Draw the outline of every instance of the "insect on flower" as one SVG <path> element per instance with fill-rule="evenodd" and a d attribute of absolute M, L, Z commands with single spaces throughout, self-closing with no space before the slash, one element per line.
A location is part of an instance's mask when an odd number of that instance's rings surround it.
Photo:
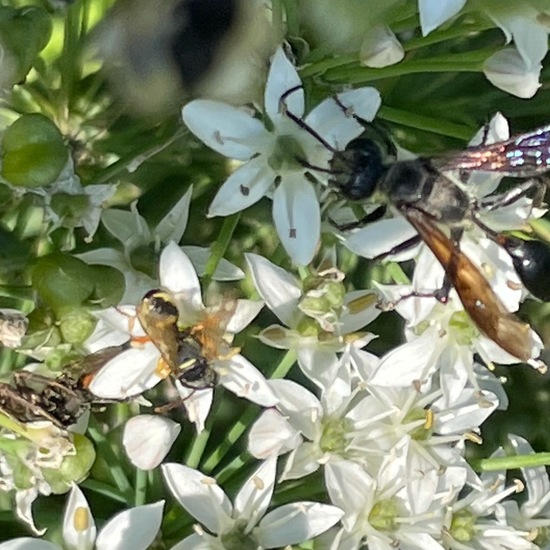
<path fill-rule="evenodd" d="M 12 384 L 0 383 L 0 410 L 10 417 L 22 423 L 26 423 L 41 420 L 49 421 L 61 428 L 66 428 L 76 423 L 82 414 L 94 403 L 105 403 L 106 401 L 96 397 L 86 388 L 96 372 L 115 356 L 126 349 L 124 345 L 107 348 L 66 365 L 59 377 L 51 378 L 31 371 L 23 370 L 14 373 Z"/>
<path fill-rule="evenodd" d="M 202 389 L 212 387 L 216 384 L 217 378 L 216 372 L 211 366 L 211 362 L 217 359 L 225 358 L 238 351 L 228 345 L 224 338 L 227 323 L 234 312 L 236 302 L 223 303 L 220 309 L 205 313 L 200 322 L 194 326 L 181 328 L 178 324 L 179 312 L 175 298 L 169 291 L 154 288 L 145 295 L 136 310 L 138 318 L 145 332 L 161 353 L 161 369 L 163 377 L 172 376 L 184 386 L 193 389 Z"/>
<path fill-rule="evenodd" d="M 329 174 L 329 183 L 344 197 L 351 200 L 366 200 L 378 191 L 384 195 L 388 203 L 400 212 L 419 234 L 374 259 L 379 259 L 406 250 L 422 241 L 428 246 L 444 269 L 446 275 L 442 288 L 430 294 L 443 303 L 447 302 L 450 288 L 454 287 L 465 309 L 480 331 L 513 356 L 523 361 L 530 360 L 532 344 L 530 326 L 508 311 L 478 268 L 459 248 L 466 223 L 472 223 L 508 252 L 519 277 L 532 294 L 546 301 L 550 298 L 545 272 L 550 263 L 550 247 L 537 241 L 525 241 L 491 229 L 480 220 L 479 214 L 511 205 L 532 193 L 534 205 L 541 202 L 545 192 L 545 185 L 538 179 L 527 180 L 495 199 L 490 197 L 481 202 L 474 199 L 463 185 L 451 177 L 450 171 L 485 171 L 518 178 L 536 177 L 550 170 L 550 124 L 507 140 L 471 147 L 459 152 L 436 158 L 421 157 L 411 160 L 385 162 L 381 149 L 374 140 L 366 138 L 358 138 L 350 142 L 343 151 L 338 151 L 299 118 L 287 111 L 287 115 L 331 151 L 333 156 L 328 170 L 309 165 L 312 170 L 318 169 Z M 341 230 L 349 230 L 381 218 L 385 212 L 385 204 L 356 222 L 335 226 Z M 281 100 L 283 104 L 286 97 L 298 88 L 287 90 Z M 441 230 L 440 225 L 447 229 L 449 236 Z M 347 108 L 337 100 L 345 112 Z"/>

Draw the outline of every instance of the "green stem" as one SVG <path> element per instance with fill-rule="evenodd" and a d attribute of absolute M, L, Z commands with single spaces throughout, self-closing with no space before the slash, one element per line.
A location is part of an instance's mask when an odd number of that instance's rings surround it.
<path fill-rule="evenodd" d="M 134 506 L 139 506 L 145 504 L 146 500 L 147 492 L 148 476 L 148 472 L 140 469 L 136 469 L 135 484 L 135 491 Z"/>
<path fill-rule="evenodd" d="M 80 482 L 80 486 L 86 489 L 101 495 L 106 496 L 110 499 L 127 505 L 130 503 L 125 496 L 111 486 L 101 482 L 89 478 L 81 483 Z"/>
<path fill-rule="evenodd" d="M 392 78 L 421 73 L 458 72 L 482 72 L 483 62 L 496 51 L 490 48 L 473 52 L 422 59 L 405 60 L 397 64 L 381 68 L 371 68 L 361 67 L 354 64 L 331 69 L 325 73 L 324 78 L 328 81 L 334 83 L 344 83 L 348 85 L 364 84 L 387 78 Z"/>
<path fill-rule="evenodd" d="M 210 455 L 203 464 L 202 471 L 208 474 L 217 466 L 232 447 L 250 426 L 253 420 L 257 417 L 258 411 L 254 408 L 248 408 L 226 435 L 224 439 Z"/>
<path fill-rule="evenodd" d="M 66 107 L 69 112 L 71 109 L 73 94 L 73 89 L 76 82 L 80 80 L 80 76 L 78 68 L 80 51 L 79 34 L 81 27 L 81 5 L 78 3 L 68 8 L 64 28 L 64 38 L 62 56 L 62 70 L 60 71 L 61 81 L 61 89 L 63 93 Z"/>
<path fill-rule="evenodd" d="M 381 106 L 376 116 L 384 120 L 409 127 L 463 140 L 469 140 L 476 131 L 468 126 L 451 122 L 401 110 L 386 106 Z"/>
<path fill-rule="evenodd" d="M 143 162 L 156 154 L 172 143 L 184 134 L 185 130 L 179 125 L 166 134 L 154 140 L 138 146 L 135 150 L 119 159 L 115 162 L 104 169 L 94 179 L 96 183 L 107 183 L 120 173 L 129 168 L 137 169 L 136 162 L 143 158 Z"/>
<path fill-rule="evenodd" d="M 111 444 L 96 424 L 92 417 L 90 421 L 90 425 L 88 430 L 88 434 L 95 443 L 97 448 L 97 454 L 102 457 L 105 462 L 109 465 L 108 471 L 119 491 L 124 496 L 126 503 L 131 503 L 134 499 L 134 491 L 122 467 L 119 459 L 113 449 Z"/>
<path fill-rule="evenodd" d="M 203 471 L 208 474 L 216 467 L 231 448 L 250 426 L 252 422 L 257 416 L 257 409 L 248 408 L 245 412 L 228 432 L 224 440 L 210 455 L 206 460 L 203 466 Z M 269 377 L 273 379 L 283 378 L 294 364 L 296 360 L 296 352 L 289 349 L 275 370 Z M 244 461 L 241 454 L 235 461 Z M 223 469 L 225 472 L 229 466 Z"/>
<path fill-rule="evenodd" d="M 239 222 L 241 216 L 241 212 L 225 217 L 221 230 L 217 238 L 213 243 L 211 247 L 211 253 L 205 267 L 205 273 L 202 281 L 204 289 L 208 288 L 209 285 L 220 261 L 223 257 L 232 240 L 233 234 Z"/>
<path fill-rule="evenodd" d="M 296 361 L 296 350 L 288 350 L 276 368 L 273 372 L 270 377 L 272 379 L 277 379 L 284 378 Z"/>
<path fill-rule="evenodd" d="M 526 455 L 520 455 L 482 459 L 472 460 L 471 464 L 474 469 L 478 471 L 493 471 L 546 466 L 550 466 L 550 452 L 546 452 L 544 453 L 537 453 Z"/>
<path fill-rule="evenodd" d="M 190 449 L 188 452 L 184 462 L 186 465 L 192 468 L 197 468 L 201 460 L 204 453 L 205 448 L 207 444 L 211 434 L 211 430 L 209 427 L 205 427 L 205 428 L 201 433 L 196 436 Z"/>
<path fill-rule="evenodd" d="M 217 473 L 216 478 L 218 484 L 223 484 L 231 477 L 233 473 L 242 469 L 247 463 L 251 462 L 252 458 L 248 452 L 243 452 L 234 459 Z"/>
<path fill-rule="evenodd" d="M 274 41 L 274 43 L 279 43 L 283 40 L 284 36 L 283 9 L 282 0 L 272 0 L 271 4 L 272 14 L 272 30 Z"/>

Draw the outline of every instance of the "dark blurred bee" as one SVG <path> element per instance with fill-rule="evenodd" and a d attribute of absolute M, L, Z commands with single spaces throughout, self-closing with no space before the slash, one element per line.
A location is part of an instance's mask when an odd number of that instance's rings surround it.
<path fill-rule="evenodd" d="M 161 376 L 172 376 L 184 386 L 193 389 L 202 389 L 213 387 L 218 379 L 216 373 L 211 366 L 211 362 L 231 355 L 236 348 L 230 348 L 224 339 L 225 331 L 228 321 L 234 311 L 234 305 L 209 314 L 205 314 L 199 323 L 191 327 L 182 328 L 178 325 L 179 311 L 172 293 L 159 289 L 153 289 L 146 294 L 137 308 L 137 317 L 148 336 L 159 350 L 162 357 Z"/>
<path fill-rule="evenodd" d="M 532 345 L 529 326 L 507 310 L 475 264 L 462 253 L 459 246 L 466 222 L 472 222 L 510 254 L 518 275 L 528 290 L 535 296 L 543 300 L 550 300 L 550 288 L 547 275 L 550 271 L 550 247 L 538 241 L 527 241 L 496 232 L 485 226 L 479 218 L 480 211 L 491 211 L 511 204 L 533 192 L 540 201 L 546 188 L 539 179 L 525 181 L 498 198 L 488 197 L 487 201 L 478 202 L 447 173 L 451 171 L 485 171 L 513 177 L 524 178 L 538 176 L 550 170 L 550 126 L 545 126 L 503 141 L 471 147 L 464 150 L 437 158 L 421 157 L 411 160 L 385 162 L 381 149 L 373 139 L 361 138 L 351 141 L 343 151 L 338 151 L 299 118 L 287 111 L 288 116 L 330 150 L 333 154 L 329 169 L 321 169 L 331 175 L 329 182 L 344 197 L 351 200 L 366 200 L 379 190 L 386 198 L 388 203 L 398 210 L 418 232 L 418 236 L 376 258 L 381 259 L 415 245 L 421 240 L 427 245 L 445 270 L 446 279 L 442 288 L 433 295 L 444 303 L 447 299 L 450 286 L 454 287 L 465 309 L 480 330 L 502 348 L 522 361 L 530 360 Z M 387 207 L 383 206 L 354 223 L 337 226 L 340 230 L 348 230 L 382 217 Z M 450 236 L 443 233 L 438 224 L 448 228 Z M 280 101 L 293 92 L 296 88 L 287 92 Z M 306 167 L 317 169 L 303 161 Z"/>
<path fill-rule="evenodd" d="M 127 344 L 119 346 L 113 346 L 89 355 L 64 367 L 63 371 L 57 378 L 52 378 L 30 371 L 22 370 L 14 373 L 12 384 L 0 383 L 0 410 L 17 421 L 23 423 L 42 420 L 49 421 L 58 427 L 64 429 L 76 423 L 85 411 L 89 409 L 91 404 L 106 402 L 92 395 L 87 389 L 93 375 L 110 360 L 127 348 Z"/>

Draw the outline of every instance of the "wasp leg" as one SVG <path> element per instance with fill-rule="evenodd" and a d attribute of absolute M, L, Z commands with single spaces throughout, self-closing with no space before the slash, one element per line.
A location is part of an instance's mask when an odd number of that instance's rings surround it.
<path fill-rule="evenodd" d="M 383 218 L 385 214 L 387 209 L 385 205 L 381 205 L 371 212 L 365 215 L 359 219 L 355 221 L 342 224 L 339 224 L 332 219 L 328 218 L 329 223 L 334 227 L 340 231 L 345 232 L 354 229 L 363 227 L 369 224 L 379 220 Z M 392 252 L 388 252 L 387 255 L 393 254 Z M 379 257 L 374 259 L 380 259 Z"/>
<path fill-rule="evenodd" d="M 533 191 L 534 191 L 533 204 L 536 207 L 542 205 L 547 186 L 545 182 L 539 178 L 535 178 L 524 182 L 511 189 L 503 195 L 495 199 L 483 201 L 480 203 L 480 207 L 487 211 L 493 211 L 513 204 Z"/>

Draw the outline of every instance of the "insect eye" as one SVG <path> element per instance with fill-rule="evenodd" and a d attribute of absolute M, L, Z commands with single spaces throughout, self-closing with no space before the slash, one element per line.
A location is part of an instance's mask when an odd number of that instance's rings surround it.
<path fill-rule="evenodd" d="M 152 301 L 152 307 L 154 311 L 160 315 L 167 316 L 172 316 L 179 317 L 179 312 L 175 304 L 165 298 L 160 296 L 156 296 Z"/>

